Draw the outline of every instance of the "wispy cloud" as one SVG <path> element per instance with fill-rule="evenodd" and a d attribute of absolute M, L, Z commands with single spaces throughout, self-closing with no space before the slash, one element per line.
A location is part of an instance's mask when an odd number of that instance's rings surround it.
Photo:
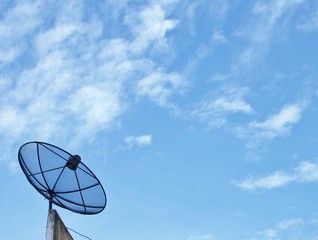
<path fill-rule="evenodd" d="M 118 83 L 107 81 L 103 71 L 92 70 L 92 62 L 97 70 L 105 64 L 104 59 L 97 58 L 101 55 L 92 55 L 91 53 L 100 51 L 102 46 L 95 42 L 100 35 L 97 24 L 92 23 L 90 27 L 83 21 L 78 20 L 71 23 L 64 23 L 58 22 L 53 26 L 33 36 L 34 42 L 33 48 L 35 56 L 32 66 L 19 73 L 13 88 L 8 89 L 2 97 L 7 103 L 1 107 L 1 126 L 0 131 L 5 135 L 17 140 L 25 137 L 46 140 L 54 138 L 68 139 L 72 136 L 73 141 L 85 138 L 91 138 L 97 131 L 107 128 L 111 123 L 122 111 Z M 91 35 L 94 30 L 96 34 Z"/>
<path fill-rule="evenodd" d="M 216 42 L 222 43 L 226 43 L 228 41 L 226 37 L 220 32 L 218 31 L 214 31 L 212 36 L 212 40 Z"/>
<path fill-rule="evenodd" d="M 282 230 L 287 229 L 289 228 L 297 225 L 303 223 L 303 220 L 300 218 L 294 218 L 290 219 L 280 222 L 276 225 L 277 229 Z"/>
<path fill-rule="evenodd" d="M 162 107 L 169 107 L 173 106 L 169 103 L 169 98 L 175 93 L 179 92 L 180 94 L 186 86 L 186 82 L 180 74 L 176 73 L 165 73 L 159 70 L 160 71 L 153 72 L 142 79 L 137 83 L 137 93 L 139 96 L 143 96 L 147 97 Z"/>
<path fill-rule="evenodd" d="M 298 182 L 303 183 L 318 182 L 318 164 L 313 162 L 307 161 L 303 161 L 295 168 L 291 172 L 281 171 L 277 171 L 273 173 L 263 176 L 249 177 L 242 181 L 233 181 L 232 184 L 244 190 L 249 190 L 266 189 L 268 190 L 276 188 L 285 186 L 289 184 Z"/>
<path fill-rule="evenodd" d="M 2 14 L 0 25 L 0 34 L 1 38 L 0 53 L 0 65 L 4 66 L 13 62 L 17 58 L 25 51 L 27 50 L 29 42 L 25 41 L 23 38 L 30 35 L 35 32 L 38 27 L 43 21 L 43 20 L 40 14 L 41 8 L 43 4 L 40 3 L 40 1 L 34 1 L 34 3 L 30 4 L 27 2 L 19 2 L 19 3 Z"/>
<path fill-rule="evenodd" d="M 318 11 L 317 9 L 314 13 L 308 16 L 304 19 L 297 25 L 297 29 L 303 31 L 317 31 L 318 29 Z"/>
<path fill-rule="evenodd" d="M 293 126 L 301 119 L 303 111 L 306 107 L 306 103 L 295 103 L 293 104 L 288 104 L 282 107 L 277 113 L 269 115 L 264 121 L 253 121 L 249 123 L 246 127 L 242 126 L 236 128 L 236 136 L 247 141 L 247 148 L 252 149 L 257 148 L 259 144 L 263 141 L 273 140 L 275 137 L 285 136 L 289 134 Z"/>
<path fill-rule="evenodd" d="M 185 16 L 188 18 L 184 20 L 186 20 L 190 23 L 188 29 L 191 35 L 194 36 L 197 34 L 197 22 L 199 19 L 200 15 L 204 12 L 208 12 L 208 15 L 210 19 L 216 23 L 220 22 L 224 19 L 228 12 L 229 6 L 229 1 L 223 0 L 206 1 L 204 0 L 198 0 L 196 1 L 191 1 L 188 3 L 185 2 L 186 6 L 185 11 Z"/>
<path fill-rule="evenodd" d="M 0 131 L 2 147 L 9 150 L 13 144 L 20 144 L 26 140 L 37 139 L 44 141 L 55 141 L 76 144 L 84 140 L 91 141 L 101 132 L 110 129 L 118 118 L 133 101 L 127 101 L 127 96 L 134 98 L 142 96 L 146 97 L 161 107 L 174 106 L 170 101 L 173 95 L 181 91 L 186 82 L 179 73 L 167 71 L 164 67 L 157 63 L 156 53 L 169 50 L 169 45 L 166 33 L 174 29 L 179 24 L 177 20 L 167 18 L 165 8 L 171 5 L 175 1 L 163 1 L 137 7 L 139 11 L 132 7 L 124 12 L 123 16 L 115 16 L 125 20 L 129 27 L 126 33 L 113 38 L 109 38 L 103 17 L 86 11 L 85 1 L 78 1 L 58 2 L 51 5 L 36 4 L 32 1 L 25 1 L 5 11 L 0 26 L 0 34 L 3 41 L 0 47 L 0 66 L 2 70 L 0 80 L 1 105 L 0 110 Z M 23 54 L 23 64 L 13 72 L 6 66 Z M 24 43 L 24 36 L 28 36 L 28 42 Z M 122 8 L 126 7 L 123 2 Z"/>
<path fill-rule="evenodd" d="M 281 109 L 281 111 L 274 115 L 269 116 L 265 121 L 261 122 L 256 122 L 254 121 L 249 124 L 249 128 L 252 129 L 257 129 L 262 133 L 260 134 L 266 137 L 271 138 L 272 138 L 283 134 L 287 132 L 291 127 L 293 125 L 299 121 L 301 117 L 302 107 L 296 104 L 292 104 L 286 106 Z"/>
<path fill-rule="evenodd" d="M 133 136 L 129 136 L 125 138 L 125 142 L 130 146 L 134 146 L 135 145 L 140 147 L 152 144 L 152 135 L 151 135 L 147 134 L 149 135 Z"/>
<path fill-rule="evenodd" d="M 307 218 L 298 217 L 294 218 L 291 218 L 283 220 L 279 222 L 273 226 L 264 230 L 256 232 L 246 239 L 248 240 L 271 240 L 292 239 L 313 240 L 317 239 L 317 223 L 316 218 Z"/>
<path fill-rule="evenodd" d="M 300 4 L 304 2 L 304 0 L 289 0 L 291 1 L 281 0 L 278 1 L 274 0 L 269 1 L 257 1 L 254 5 L 252 12 L 252 17 L 253 19 L 252 24 L 247 27 L 243 30 L 239 32 L 239 35 L 246 37 L 249 43 L 247 48 L 240 54 L 238 62 L 240 66 L 244 66 L 248 68 L 252 66 L 256 62 L 258 62 L 259 58 L 265 54 L 270 48 L 271 43 L 279 22 L 284 15 Z"/>
<path fill-rule="evenodd" d="M 306 238 L 302 238 L 305 237 L 303 233 L 302 236 L 298 236 L 300 231 L 296 231 L 300 228 L 305 226 L 303 225 L 308 224 L 308 223 L 301 218 L 291 218 L 278 223 L 274 226 L 274 227 L 263 230 L 256 233 L 247 240 L 272 240 L 289 239 L 289 237 L 301 237 L 296 239 L 308 239 Z M 294 231 L 299 232 L 296 236 Z"/>
<path fill-rule="evenodd" d="M 234 181 L 233 184 L 242 189 L 248 190 L 265 189 L 271 189 L 283 186 L 288 184 L 296 180 L 296 177 L 292 174 L 290 175 L 283 172 L 276 172 L 267 176 L 259 177 L 250 177 L 243 181 L 239 182 Z"/>
<path fill-rule="evenodd" d="M 215 239 L 212 234 L 209 233 L 201 236 L 193 235 L 188 238 L 188 240 L 215 240 Z"/>
<path fill-rule="evenodd" d="M 226 80 L 230 78 L 230 75 L 229 74 L 215 73 L 214 73 L 211 78 L 211 81 L 222 81 Z"/>
<path fill-rule="evenodd" d="M 240 87 L 225 87 L 222 91 L 214 92 L 199 103 L 192 112 L 192 115 L 202 121 L 208 122 L 210 126 L 215 127 L 219 127 L 223 125 L 227 121 L 226 116 L 229 114 L 237 113 L 252 114 L 253 110 L 249 103 L 244 100 L 244 96 L 248 93 L 249 89 L 246 87 L 238 88 Z"/>
<path fill-rule="evenodd" d="M 133 13 L 126 16 L 125 23 L 132 28 L 135 38 L 130 45 L 130 49 L 135 53 L 139 53 L 146 50 L 151 43 L 156 47 L 165 48 L 167 44 L 165 36 L 167 32 L 175 28 L 178 23 L 178 21 L 171 19 L 166 19 L 164 10 L 159 4 L 153 4 L 148 7 L 144 8 L 139 14 Z"/>

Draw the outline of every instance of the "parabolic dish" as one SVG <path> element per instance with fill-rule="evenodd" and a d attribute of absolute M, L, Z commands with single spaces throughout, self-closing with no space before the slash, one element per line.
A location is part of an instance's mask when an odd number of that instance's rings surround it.
<path fill-rule="evenodd" d="M 26 143 L 20 147 L 18 154 L 19 162 L 22 169 L 28 180 L 38 192 L 46 198 L 52 203 L 56 205 L 74 212 L 84 214 L 97 214 L 104 210 L 107 201 L 105 192 L 100 182 L 90 169 L 85 164 L 80 161 L 80 157 L 77 155 L 73 155 L 62 149 L 53 145 L 47 143 L 34 141 Z"/>

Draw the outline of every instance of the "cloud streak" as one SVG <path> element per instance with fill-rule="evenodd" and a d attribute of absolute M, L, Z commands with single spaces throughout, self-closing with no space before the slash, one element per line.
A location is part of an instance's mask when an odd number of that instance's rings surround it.
<path fill-rule="evenodd" d="M 264 55 L 270 48 L 271 43 L 279 22 L 284 15 L 292 10 L 297 6 L 303 3 L 305 0 L 281 0 L 277 1 L 275 0 L 263 2 L 257 1 L 254 5 L 252 12 L 252 17 L 256 17 L 251 26 L 246 27 L 246 29 L 239 32 L 239 35 L 246 37 L 249 42 L 248 47 L 240 54 L 238 62 L 240 66 L 244 66 L 249 68 L 258 61 L 260 57 Z"/>
<path fill-rule="evenodd" d="M 252 237 L 248 238 L 248 240 L 273 240 L 288 239 L 292 238 L 299 239 L 313 239 L 311 238 L 306 238 L 311 234 L 307 235 L 306 232 L 304 235 L 300 229 L 305 228 L 311 229 L 309 228 L 311 224 L 307 221 L 301 218 L 291 218 L 286 220 L 285 220 L 278 223 L 273 227 L 260 231 L 256 232 Z"/>
<path fill-rule="evenodd" d="M 188 240 L 213 240 L 215 239 L 212 234 L 209 233 L 201 236 L 199 236 L 193 235 L 188 238 Z"/>
<path fill-rule="evenodd" d="M 290 130 L 291 126 L 295 124 L 300 120 L 301 117 L 302 107 L 296 104 L 292 104 L 284 107 L 276 114 L 269 116 L 266 120 L 262 122 L 258 122 L 254 121 L 249 124 L 249 129 L 254 129 L 259 132 L 262 136 L 269 138 L 273 138 L 284 134 Z"/>
<path fill-rule="evenodd" d="M 246 147 L 249 149 L 257 149 L 261 142 L 266 141 L 272 140 L 278 137 L 282 137 L 288 135 L 295 124 L 299 122 L 302 116 L 303 112 L 306 107 L 306 103 L 295 103 L 291 104 L 287 104 L 281 108 L 278 112 L 274 114 L 269 114 L 264 121 L 253 121 L 249 122 L 246 126 L 242 126 L 236 127 L 235 131 L 236 137 L 247 141 Z"/>
<path fill-rule="evenodd" d="M 227 122 L 227 115 L 231 114 L 240 113 L 249 114 L 253 113 L 252 106 L 243 99 L 248 92 L 250 90 L 246 87 L 226 87 L 220 91 L 214 92 L 208 96 L 198 104 L 192 112 L 192 116 L 200 120 L 208 123 L 212 127 L 220 127 Z"/>
<path fill-rule="evenodd" d="M 297 25 L 297 29 L 303 31 L 317 31 L 318 29 L 318 8 L 314 13 L 307 17 L 303 20 Z"/>
<path fill-rule="evenodd" d="M 171 73 L 167 74 L 159 70 L 151 73 L 142 79 L 137 83 L 137 93 L 139 96 L 143 96 L 148 98 L 162 107 L 171 107 L 169 99 L 173 94 L 178 92 L 181 93 L 186 86 L 186 84 L 180 74 L 175 73 Z"/>
<path fill-rule="evenodd" d="M 166 47 L 167 45 L 165 36 L 167 32 L 175 28 L 179 21 L 165 18 L 165 11 L 161 6 L 157 4 L 153 4 L 145 8 L 138 14 L 134 13 L 127 15 L 125 19 L 125 23 L 132 28 L 135 38 L 130 45 L 130 50 L 136 53 L 139 53 L 146 50 L 152 43 L 156 48 L 161 47 Z"/>
<path fill-rule="evenodd" d="M 233 181 L 232 184 L 241 189 L 251 191 L 261 189 L 270 190 L 276 188 L 282 187 L 288 185 L 292 183 L 305 183 L 318 182 L 318 164 L 308 161 L 303 161 L 295 168 L 289 172 L 281 171 L 277 171 L 273 173 L 263 176 L 249 177 L 242 181 Z"/>
<path fill-rule="evenodd" d="M 136 145 L 140 147 L 141 147 L 152 144 L 152 135 L 143 135 L 139 136 L 129 136 L 125 138 L 125 142 L 130 146 Z"/>

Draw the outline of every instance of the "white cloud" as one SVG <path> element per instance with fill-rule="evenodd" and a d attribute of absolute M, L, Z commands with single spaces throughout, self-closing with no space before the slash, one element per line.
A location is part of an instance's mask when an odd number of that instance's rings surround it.
<path fill-rule="evenodd" d="M 262 231 L 256 233 L 256 238 L 257 239 L 253 238 L 254 240 L 259 239 L 259 236 L 262 240 L 266 239 L 264 240 L 280 240 L 277 238 L 278 232 L 278 231 L 274 229 L 266 229 Z"/>
<path fill-rule="evenodd" d="M 202 1 L 191 1 L 187 6 L 186 10 L 185 11 L 185 15 L 187 16 L 189 23 L 189 27 L 188 27 L 190 35 L 195 35 L 196 33 L 195 25 L 196 17 L 197 16 L 196 13 L 197 8 L 202 4 Z"/>
<path fill-rule="evenodd" d="M 137 83 L 137 91 L 136 89 L 138 95 L 147 97 L 162 107 L 171 107 L 169 103 L 169 99 L 173 94 L 177 92 L 181 93 L 186 86 L 186 82 L 180 74 L 176 73 L 167 73 L 160 71 L 153 72 L 146 76 Z"/>
<path fill-rule="evenodd" d="M 263 189 L 271 189 L 283 186 L 290 183 L 290 182 L 295 181 L 296 177 L 292 175 L 290 175 L 280 172 L 275 172 L 275 173 L 262 177 L 250 177 L 243 181 L 239 182 L 233 182 L 237 187 L 248 190 Z"/>
<path fill-rule="evenodd" d="M 0 63 L 7 64 L 12 62 L 20 55 L 21 51 L 18 47 L 14 49 L 10 49 L 9 51 L 1 51 L 0 56 Z"/>
<path fill-rule="evenodd" d="M 207 0 L 198 0 L 194 1 L 181 1 L 182 3 L 186 5 L 185 12 L 186 19 L 182 20 L 188 23 L 187 29 L 192 36 L 194 36 L 199 32 L 196 28 L 198 27 L 197 21 L 199 21 L 201 13 L 206 11 L 208 12 L 209 20 L 215 21 L 217 23 L 223 21 L 226 16 L 228 12 L 229 6 L 229 1 L 221 0 L 205 1 Z"/>
<path fill-rule="evenodd" d="M 222 81 L 227 80 L 230 76 L 231 75 L 227 74 L 216 73 L 212 75 L 211 80 L 214 81 Z"/>
<path fill-rule="evenodd" d="M 316 10 L 312 15 L 307 17 L 297 25 L 297 29 L 299 30 L 306 31 L 313 31 L 318 30 L 318 10 Z"/>
<path fill-rule="evenodd" d="M 293 227 L 304 222 L 303 221 L 301 218 L 292 218 L 294 219 L 289 219 L 281 222 L 276 225 L 277 229 L 282 230 L 289 229 L 287 228 Z"/>
<path fill-rule="evenodd" d="M 286 106 L 281 109 L 281 111 L 274 115 L 270 116 L 263 122 L 252 122 L 249 124 L 249 128 L 254 129 L 260 129 L 261 134 L 270 137 L 275 137 L 279 135 L 281 135 L 285 133 L 289 130 L 291 126 L 298 122 L 300 120 L 301 116 L 302 109 L 300 105 L 296 104 L 292 104 Z"/>
<path fill-rule="evenodd" d="M 247 141 L 246 147 L 251 150 L 256 150 L 260 145 L 264 141 L 272 140 L 277 137 L 285 136 L 289 134 L 293 126 L 298 123 L 302 116 L 303 111 L 306 107 L 306 103 L 295 103 L 286 105 L 280 109 L 278 113 L 270 115 L 263 121 L 253 121 L 249 123 L 246 127 L 242 126 L 235 128 L 236 136 Z M 251 155 L 255 155 L 255 153 L 250 153 Z"/>
<path fill-rule="evenodd" d="M 8 107 L 1 108 L 0 115 L 0 129 L 10 131 L 10 136 L 11 134 L 15 137 L 18 137 L 25 128 L 26 124 L 25 116 L 17 109 L 18 108 L 6 106 Z M 8 138 L 8 136 L 6 133 L 5 136 L 6 134 Z"/>
<path fill-rule="evenodd" d="M 303 219 L 299 218 L 291 218 L 278 223 L 274 227 L 270 228 L 260 231 L 257 232 L 247 240 L 273 240 L 290 239 L 290 236 L 291 237 L 295 238 L 295 233 L 298 233 L 296 236 L 296 239 L 308 239 L 306 238 L 297 238 L 298 234 L 299 236 L 299 227 L 303 227 L 303 226 L 305 222 Z"/>
<path fill-rule="evenodd" d="M 209 48 L 206 44 L 201 43 L 193 53 L 193 57 L 192 55 L 190 59 L 189 59 L 185 72 L 187 74 L 191 73 L 195 68 L 196 67 L 199 65 L 202 60 L 206 58 L 209 53 L 210 49 Z"/>
<path fill-rule="evenodd" d="M 188 238 L 188 240 L 213 240 L 215 239 L 212 234 L 209 233 L 201 236 L 197 236 L 193 235 Z"/>
<path fill-rule="evenodd" d="M 54 138 L 69 139 L 67 138 L 78 139 L 90 138 L 99 130 L 107 129 L 124 108 L 123 106 L 119 107 L 121 103 L 119 90 L 120 82 L 110 82 L 104 75 L 104 70 L 98 69 L 105 64 L 103 59 L 91 54 L 99 51 L 102 46 L 90 34 L 97 25 L 93 24 L 88 29 L 85 23 L 62 24 L 58 22 L 56 25 L 34 36 L 34 51 L 37 55 L 36 61 L 32 67 L 25 70 L 18 75 L 14 87 L 8 90 L 4 96 L 8 105 L 1 108 L 1 113 L 6 116 L 2 118 L 0 131 L 6 135 L 25 137 L 31 135 L 33 139 L 48 140 Z M 114 76 L 108 72 L 109 78 Z M 18 126 L 11 129 L 11 125 Z M 92 65 L 94 64 L 94 72 Z"/>
<path fill-rule="evenodd" d="M 7 90 L 11 87 L 12 83 L 9 79 L 5 78 L 1 78 L 0 76 L 0 91 L 4 91 Z"/>
<path fill-rule="evenodd" d="M 175 28 L 178 22 L 172 19 L 166 19 L 164 10 L 159 4 L 154 4 L 150 6 L 143 9 L 138 15 L 134 14 L 128 15 L 125 20 L 127 25 L 131 26 L 135 34 L 135 40 L 131 43 L 130 48 L 134 53 L 140 53 L 148 48 L 152 43 L 156 47 L 165 48 L 167 44 L 165 36 L 167 32 Z"/>
<path fill-rule="evenodd" d="M 31 4 L 30 5 L 27 1 L 23 1 L 18 3 L 10 9 L 2 16 L 2 20 L 0 26 L 0 33 L 1 37 L 10 38 L 13 36 L 20 37 L 24 35 L 28 34 L 34 30 L 42 21 L 40 15 L 40 11 L 43 6 L 40 1 L 36 1 Z"/>
<path fill-rule="evenodd" d="M 79 33 L 81 32 L 82 26 L 74 24 L 75 23 L 58 23 L 55 27 L 37 36 L 36 42 L 37 46 L 37 50 L 42 54 L 46 54 L 49 51 L 51 51 L 56 48 L 61 48 L 63 43 L 67 40 L 72 40 L 69 38 L 74 38 L 78 32 Z"/>
<path fill-rule="evenodd" d="M 217 31 L 214 31 L 212 36 L 212 40 L 216 42 L 225 43 L 228 41 L 226 37 L 221 33 Z"/>
<path fill-rule="evenodd" d="M 301 181 L 306 182 L 314 182 L 318 181 L 318 166 L 317 164 L 306 161 L 304 162 L 302 162 L 296 169 L 297 174 L 298 172 L 298 177 Z"/>
<path fill-rule="evenodd" d="M 307 182 L 307 183 L 312 182 L 318 182 L 318 164 L 311 162 L 307 161 L 303 161 L 295 168 L 290 172 L 279 171 L 263 176 L 253 177 L 249 177 L 242 181 L 234 181 L 231 183 L 242 189 L 247 190 L 267 189 L 268 190 L 280 187 L 282 187 L 294 182 L 298 182 L 302 183 Z"/>
<path fill-rule="evenodd" d="M 15 59 L 23 53 L 24 60 L 28 64 L 23 64 L 14 73 L 2 71 L 0 79 L 1 104 L 0 109 L 0 138 L 7 149 L 26 140 L 34 139 L 72 144 L 92 140 L 100 133 L 109 130 L 115 123 L 115 119 L 122 114 L 133 101 L 127 101 L 128 97 L 145 96 L 162 107 L 174 105 L 170 102 L 173 95 L 181 92 L 185 84 L 185 80 L 177 73 L 171 73 L 156 64 L 156 58 L 152 55 L 146 54 L 145 50 L 150 48 L 169 47 L 166 33 L 176 27 L 178 21 L 171 19 L 166 19 L 164 6 L 173 2 L 163 1 L 162 5 L 152 3 L 146 6 L 142 6 L 140 13 L 133 8 L 128 9 L 124 12 L 133 21 L 129 22 L 132 31 L 132 38 L 123 38 L 119 35 L 114 38 L 104 35 L 107 30 L 104 19 L 100 19 L 98 15 L 90 15 L 90 12 L 85 13 L 85 1 L 57 2 L 49 6 L 40 3 L 35 4 L 31 1 L 25 1 L 2 14 L 3 20 L 0 24 L 0 34 L 5 41 L 0 47 L 0 56 L 2 56 L 2 64 L 6 64 Z M 125 33 L 122 37 L 126 37 L 130 33 Z M 123 9 L 127 3 L 122 2 Z M 2 49 L 6 54 L 1 55 Z M 44 12 L 43 7 L 48 7 Z"/>
<path fill-rule="evenodd" d="M 86 137 L 91 135 L 98 131 L 103 129 L 107 129 L 107 126 L 110 126 L 114 118 L 116 118 L 124 109 L 119 98 L 118 90 L 112 89 L 111 84 L 104 84 L 104 86 L 86 86 L 81 88 L 71 97 L 67 107 L 74 115 L 74 117 L 80 119 L 81 125 L 77 126 L 78 133 Z"/>
<path fill-rule="evenodd" d="M 252 111 L 252 109 L 249 104 L 248 104 L 240 99 L 238 99 L 232 100 L 221 97 L 217 99 L 214 102 L 215 107 L 219 109 L 223 109 L 223 111 L 230 112 L 238 112 L 251 113 Z"/>
<path fill-rule="evenodd" d="M 125 138 L 125 142 L 130 146 L 136 145 L 141 147 L 144 146 L 152 144 L 152 135 L 143 135 L 139 136 L 129 136 Z"/>
<path fill-rule="evenodd" d="M 9 170 L 11 174 L 13 174 L 17 173 L 20 169 L 20 167 L 18 163 L 16 162 L 11 162 L 9 165 Z"/>
<path fill-rule="evenodd" d="M 252 14 L 251 18 L 253 18 L 251 25 L 244 30 L 240 32 L 240 35 L 246 36 L 249 42 L 249 46 L 242 52 L 239 58 L 239 65 L 242 65 L 246 67 L 250 67 L 258 61 L 260 57 L 266 53 L 270 47 L 273 36 L 280 20 L 285 14 L 290 12 L 293 8 L 304 2 L 304 0 L 272 0 L 264 2 L 257 1 L 254 6 L 252 10 Z"/>
<path fill-rule="evenodd" d="M 23 37 L 28 36 L 35 31 L 42 21 L 40 13 L 42 6 L 40 1 L 35 1 L 32 5 L 25 1 L 21 1 L 7 11 L 1 14 L 0 29 L 1 44 L 0 47 L 0 66 L 10 64 L 26 50 L 27 50 L 27 42 Z"/>
<path fill-rule="evenodd" d="M 249 114 L 253 112 L 252 107 L 244 100 L 244 96 L 248 93 L 249 89 L 245 87 L 240 88 L 236 87 L 228 87 L 219 92 L 216 92 L 207 97 L 197 105 L 191 114 L 202 121 L 208 122 L 211 126 L 215 127 L 219 127 L 223 125 L 226 121 L 226 115 L 232 113 L 236 113 L 240 112 L 242 113 Z"/>

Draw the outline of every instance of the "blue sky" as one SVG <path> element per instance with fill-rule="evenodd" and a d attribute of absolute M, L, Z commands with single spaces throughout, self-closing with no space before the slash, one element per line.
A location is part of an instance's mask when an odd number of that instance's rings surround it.
<path fill-rule="evenodd" d="M 318 68 L 318 2 L 313 0 L 266 0 L 261 1 L 229 0 L 175 0 L 131 1 L 127 0 L 89 1 L 76 0 L 62 1 L 17 1 L 1 0 L 0 5 L 0 144 L 1 233 L 2 239 L 44 239 L 48 202 L 29 185 L 18 164 L 17 151 L 23 143 L 34 140 L 49 142 L 81 156 L 83 161 L 97 176 L 104 186 L 108 199 L 106 210 L 96 216 L 83 216 L 56 207 L 67 226 L 93 239 L 172 240 L 318 240 L 318 196 L 316 192 L 318 185 L 318 123 L 318 90 L 317 86 Z M 84 238 L 73 234 L 76 240 Z"/>

